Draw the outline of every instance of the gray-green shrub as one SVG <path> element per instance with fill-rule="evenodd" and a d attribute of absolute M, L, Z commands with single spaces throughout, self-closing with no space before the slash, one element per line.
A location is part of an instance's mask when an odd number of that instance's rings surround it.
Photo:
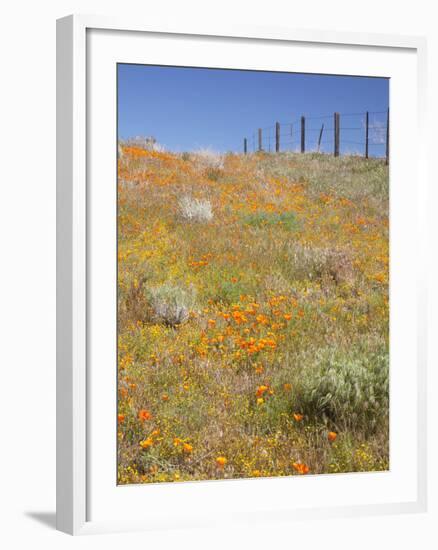
<path fill-rule="evenodd" d="M 152 308 L 154 320 L 165 324 L 172 327 L 175 327 L 184 323 L 188 320 L 190 311 L 194 304 L 194 296 L 193 291 L 183 289 L 177 286 L 173 286 L 166 284 L 146 291 L 147 297 Z"/>
<path fill-rule="evenodd" d="M 387 353 L 381 352 L 366 357 L 360 356 L 356 357 L 340 356 L 333 355 L 321 358 L 314 367 L 308 370 L 303 377 L 298 393 L 298 404 L 303 413 L 310 417 L 327 422 L 331 422 L 340 429 L 358 429 L 369 434 L 388 420 L 389 402 L 389 358 Z"/>

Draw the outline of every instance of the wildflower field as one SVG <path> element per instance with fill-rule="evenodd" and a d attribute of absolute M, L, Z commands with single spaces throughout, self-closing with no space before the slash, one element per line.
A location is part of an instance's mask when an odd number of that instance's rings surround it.
<path fill-rule="evenodd" d="M 218 155 L 207 151 L 177 154 L 120 144 L 118 166 L 118 472 L 120 484 L 239 478 L 385 470 L 389 468 L 389 308 L 388 297 L 389 235 L 388 216 L 389 202 L 388 169 L 382 160 L 347 156 L 336 158 L 321 154 L 267 153 Z"/>

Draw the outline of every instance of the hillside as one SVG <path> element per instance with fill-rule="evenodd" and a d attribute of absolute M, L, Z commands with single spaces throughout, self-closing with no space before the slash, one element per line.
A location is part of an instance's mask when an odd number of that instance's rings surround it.
<path fill-rule="evenodd" d="M 329 473 L 388 469 L 389 337 L 388 271 L 389 267 L 388 170 L 382 160 L 295 153 L 235 155 L 219 155 L 206 151 L 177 155 L 121 145 L 119 153 L 118 220 L 118 292 L 119 484 L 134 483 Z"/>

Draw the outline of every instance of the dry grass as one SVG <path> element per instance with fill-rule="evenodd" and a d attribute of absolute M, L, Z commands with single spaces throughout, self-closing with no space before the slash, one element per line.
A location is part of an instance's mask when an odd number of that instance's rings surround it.
<path fill-rule="evenodd" d="M 336 159 L 319 154 L 265 154 L 220 156 L 192 154 L 178 155 L 124 145 L 119 160 L 119 361 L 119 484 L 379 470 L 388 468 L 388 172 L 382 161 L 350 157 Z M 181 197 L 189 197 L 194 211 L 213 212 L 194 223 L 181 214 Z"/>

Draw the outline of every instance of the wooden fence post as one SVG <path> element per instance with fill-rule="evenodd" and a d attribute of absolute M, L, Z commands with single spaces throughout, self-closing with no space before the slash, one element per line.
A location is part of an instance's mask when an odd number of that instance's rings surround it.
<path fill-rule="evenodd" d="M 334 113 L 334 156 L 337 157 L 339 156 L 339 149 L 340 129 L 340 117 L 339 113 Z"/>
<path fill-rule="evenodd" d="M 305 151 L 305 117 L 303 116 L 301 116 L 301 153 L 304 153 Z"/>
<path fill-rule="evenodd" d="M 247 138 L 244 138 L 243 149 L 244 147 L 244 153 L 246 156 L 247 152 Z"/>
<path fill-rule="evenodd" d="M 278 122 L 276 122 L 276 127 L 275 125 L 276 132 L 275 136 L 276 140 L 275 145 L 275 149 L 277 153 L 280 151 L 280 123 Z"/>
<path fill-rule="evenodd" d="M 258 130 L 258 151 L 262 151 L 262 130 L 260 127 Z"/>
<path fill-rule="evenodd" d="M 324 123 L 323 123 L 320 131 L 318 141 L 318 145 L 317 150 L 319 154 L 320 151 L 320 147 L 323 133 L 324 127 Z"/>
<path fill-rule="evenodd" d="M 389 163 L 389 109 L 388 107 L 387 114 L 386 134 L 386 158 L 385 162 L 387 166 Z"/>
<path fill-rule="evenodd" d="M 366 125 L 365 144 L 365 158 L 368 159 L 369 157 L 369 113 L 367 110 L 366 115 Z"/>

